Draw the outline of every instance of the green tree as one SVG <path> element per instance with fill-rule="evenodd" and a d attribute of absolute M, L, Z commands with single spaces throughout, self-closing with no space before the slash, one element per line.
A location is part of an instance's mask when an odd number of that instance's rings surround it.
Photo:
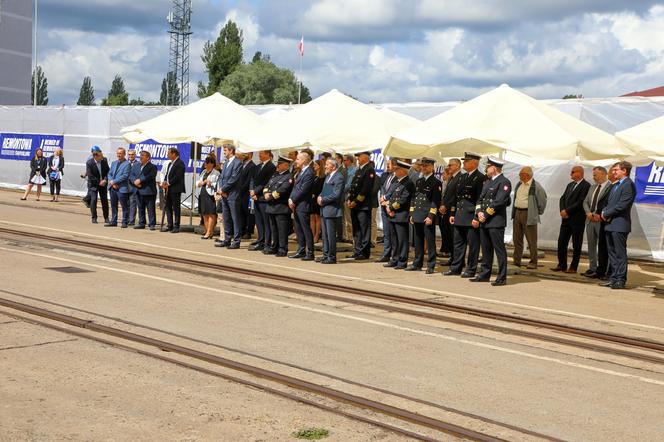
<path fill-rule="evenodd" d="M 94 89 L 91 81 L 91 77 L 85 76 L 82 85 L 80 89 L 79 97 L 76 105 L 91 106 L 95 105 Z"/>
<path fill-rule="evenodd" d="M 35 105 L 35 76 L 37 80 L 37 96 L 36 105 L 48 105 L 48 82 L 46 77 L 41 67 L 42 66 L 36 66 L 36 73 L 34 70 L 32 74 L 31 91 L 31 102 Z"/>
<path fill-rule="evenodd" d="M 572 94 L 568 94 L 561 98 L 564 99 L 580 99 L 584 97 L 581 94 L 577 95 Z"/>
<path fill-rule="evenodd" d="M 142 106 L 149 105 L 149 103 L 147 103 L 139 97 L 139 98 L 130 100 L 129 103 L 130 106 Z"/>
<path fill-rule="evenodd" d="M 129 96 L 125 89 L 124 83 L 122 77 L 116 74 L 112 83 L 111 88 L 108 92 L 107 97 L 102 100 L 102 105 L 107 106 L 120 106 L 129 104 Z"/>
<path fill-rule="evenodd" d="M 252 63 L 254 63 L 258 61 L 270 61 L 270 55 L 268 54 L 264 54 L 260 51 L 257 51 L 254 55 L 252 59 Z"/>
<path fill-rule="evenodd" d="M 242 48 L 243 40 L 243 33 L 233 21 L 229 20 L 223 27 L 220 32 L 219 36 L 214 43 L 207 41 L 204 45 L 202 59 L 208 74 L 208 84 L 206 85 L 202 82 L 198 82 L 198 89 L 197 94 L 201 98 L 211 95 L 219 90 L 220 85 L 224 79 L 242 64 L 243 60 L 243 52 Z"/>
<path fill-rule="evenodd" d="M 169 106 L 181 104 L 179 102 L 180 92 L 174 72 L 168 72 L 167 76 L 163 79 L 161 87 L 161 92 L 160 97 L 159 104 Z"/>
<path fill-rule="evenodd" d="M 270 61 L 261 60 L 241 65 L 232 73 L 225 78 L 220 87 L 220 92 L 224 95 L 242 105 L 257 104 L 282 104 L 297 103 L 298 95 L 298 83 L 292 71 L 280 68 Z M 301 98 L 302 103 L 310 101 L 311 97 L 308 89 L 302 85 Z"/>

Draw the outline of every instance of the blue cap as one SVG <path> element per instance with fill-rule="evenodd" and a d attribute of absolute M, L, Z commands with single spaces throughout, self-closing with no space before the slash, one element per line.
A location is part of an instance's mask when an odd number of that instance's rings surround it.
<path fill-rule="evenodd" d="M 101 148 L 100 147 L 95 145 L 91 147 L 91 152 L 102 152 Z"/>

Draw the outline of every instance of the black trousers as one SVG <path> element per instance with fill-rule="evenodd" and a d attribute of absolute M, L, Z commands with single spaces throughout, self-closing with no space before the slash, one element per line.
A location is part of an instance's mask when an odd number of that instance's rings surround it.
<path fill-rule="evenodd" d="M 146 209 L 147 211 L 147 222 L 148 226 L 152 227 L 156 226 L 156 195 L 145 195 L 137 194 L 138 203 L 137 205 L 138 221 L 138 225 L 145 228 L 146 222 Z"/>
<path fill-rule="evenodd" d="M 342 217 L 322 217 L 322 221 L 321 225 L 322 229 L 322 236 L 323 244 L 322 251 L 323 255 L 321 259 L 326 260 L 336 261 L 337 257 L 337 226 L 338 220 Z"/>
<path fill-rule="evenodd" d="M 435 223 L 427 226 L 425 223 L 416 223 L 418 222 L 414 223 L 413 222 L 415 255 L 412 265 L 418 268 L 422 268 L 424 257 L 425 241 L 427 248 L 427 267 L 433 270 L 436 263 Z"/>
<path fill-rule="evenodd" d="M 567 269 L 567 251 L 570 238 L 572 239 L 573 251 L 572 259 L 569 268 L 573 270 L 577 270 L 580 259 L 584 233 L 585 229 L 585 221 L 578 223 L 565 222 L 561 223 L 557 247 L 558 259 L 558 266 L 563 269 Z"/>
<path fill-rule="evenodd" d="M 265 245 L 270 243 L 270 233 L 269 220 L 268 216 L 266 212 L 267 207 L 267 203 L 263 202 L 255 202 L 255 220 L 258 233 L 257 245 Z"/>
<path fill-rule="evenodd" d="M 354 240 L 354 254 L 359 256 L 370 257 L 371 216 L 371 207 L 367 210 L 353 209 L 350 210 L 351 214 L 352 228 Z"/>
<path fill-rule="evenodd" d="M 474 275 L 477 271 L 480 246 L 480 235 L 479 228 L 474 228 L 471 226 L 458 226 L 454 225 L 454 259 L 450 267 L 450 271 L 455 272 L 460 272 L 464 270 L 464 262 L 466 259 L 466 247 L 468 247 L 468 253 L 467 264 L 465 267 L 465 271 Z"/>
<path fill-rule="evenodd" d="M 598 277 L 602 277 L 608 275 L 609 268 L 609 259 L 607 243 L 607 239 L 605 229 L 605 224 L 603 221 L 600 225 L 598 240 L 598 264 L 596 269 L 596 273 Z"/>
<path fill-rule="evenodd" d="M 313 256 L 314 248 L 313 233 L 310 224 L 310 213 L 306 212 L 296 211 L 294 214 L 295 227 L 298 246 L 297 253 L 306 253 Z"/>
<path fill-rule="evenodd" d="M 479 276 L 480 279 L 489 279 L 492 272 L 494 251 L 498 260 L 498 273 L 496 279 L 497 283 L 506 281 L 507 275 L 507 254 L 504 239 L 505 228 L 486 228 L 482 227 L 480 229 L 480 236 L 482 252 L 482 261 Z"/>
<path fill-rule="evenodd" d="M 611 268 L 611 272 L 610 279 L 612 283 L 619 283 L 624 284 L 627 279 L 628 264 L 627 255 L 627 250 L 626 246 L 628 234 L 627 232 L 606 232 L 607 247 Z"/>
<path fill-rule="evenodd" d="M 400 266 L 406 266 L 408 260 L 409 250 L 409 222 L 399 222 L 389 221 L 389 225 L 391 230 L 392 240 L 392 248 L 391 263 L 394 263 Z"/>
<path fill-rule="evenodd" d="M 255 212 L 255 204 L 254 207 L 254 213 L 251 212 L 248 193 L 240 201 L 241 206 L 242 220 L 242 233 L 245 234 L 253 235 L 255 228 L 256 223 Z"/>
<path fill-rule="evenodd" d="M 272 243 L 269 248 L 279 253 L 284 254 L 288 252 L 288 238 L 291 222 L 290 214 L 270 214 L 269 219 Z"/>
<path fill-rule="evenodd" d="M 166 214 L 167 224 L 168 228 L 175 228 L 179 229 L 180 225 L 181 211 L 181 193 L 165 192 L 165 202 L 164 209 Z"/>
<path fill-rule="evenodd" d="M 439 218 L 439 224 L 441 232 L 441 237 L 442 241 L 441 243 L 440 252 L 445 253 L 451 253 L 451 260 L 453 260 L 454 254 L 454 230 L 453 225 L 449 223 L 450 216 L 449 212 Z"/>
<path fill-rule="evenodd" d="M 241 206 L 238 199 L 221 198 L 222 208 L 224 231 L 224 241 L 233 244 L 240 244 L 242 233 L 242 221 Z"/>
<path fill-rule="evenodd" d="M 50 189 L 50 193 L 52 196 L 57 195 L 59 195 L 61 190 L 61 181 L 60 179 L 56 180 L 53 180 L 49 179 Z"/>
<path fill-rule="evenodd" d="M 97 202 L 98 196 L 101 201 L 102 212 L 105 220 L 109 219 L 109 207 L 108 202 L 107 187 L 100 187 L 96 188 L 88 188 L 88 198 L 90 206 L 91 217 L 93 220 L 97 220 Z"/>

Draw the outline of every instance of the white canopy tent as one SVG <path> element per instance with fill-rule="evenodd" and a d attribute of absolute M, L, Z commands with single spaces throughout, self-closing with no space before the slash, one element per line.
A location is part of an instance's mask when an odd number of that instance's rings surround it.
<path fill-rule="evenodd" d="M 494 154 L 502 152 L 511 152 L 526 157 L 553 160 L 598 160 L 632 155 L 631 150 L 617 144 L 614 136 L 513 89 L 506 85 L 501 86 L 399 133 L 390 140 L 384 151 L 384 155 L 412 158 L 430 156 L 439 158 L 463 155 L 463 151 L 474 151 L 481 154 Z"/>
<path fill-rule="evenodd" d="M 620 131 L 615 134 L 618 141 L 624 146 L 634 151 L 636 156 L 644 158 L 657 160 L 659 162 L 664 161 L 664 115 L 625 130 Z"/>
<path fill-rule="evenodd" d="M 282 149 L 308 146 L 318 150 L 351 153 L 382 148 L 393 134 L 417 122 L 414 118 L 388 111 L 382 111 L 358 101 L 336 90 L 332 90 L 320 97 L 266 122 L 257 127 L 248 129 L 239 141 L 240 150 L 246 152 L 268 149 Z"/>
<path fill-rule="evenodd" d="M 220 145 L 228 142 L 235 143 L 241 133 L 250 127 L 255 127 L 261 121 L 259 116 L 245 107 L 238 104 L 218 92 L 210 96 L 193 103 L 134 125 L 122 128 L 123 137 L 127 142 L 135 143 L 151 139 L 164 143 L 177 143 L 196 142 L 203 145 Z"/>

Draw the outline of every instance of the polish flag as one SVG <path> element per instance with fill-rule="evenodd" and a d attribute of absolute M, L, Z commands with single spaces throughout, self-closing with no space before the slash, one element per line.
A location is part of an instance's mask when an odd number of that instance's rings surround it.
<path fill-rule="evenodd" d="M 304 55 L 304 44 L 303 37 L 302 35 L 301 39 L 298 44 L 298 50 L 301 57 L 305 56 Z"/>

